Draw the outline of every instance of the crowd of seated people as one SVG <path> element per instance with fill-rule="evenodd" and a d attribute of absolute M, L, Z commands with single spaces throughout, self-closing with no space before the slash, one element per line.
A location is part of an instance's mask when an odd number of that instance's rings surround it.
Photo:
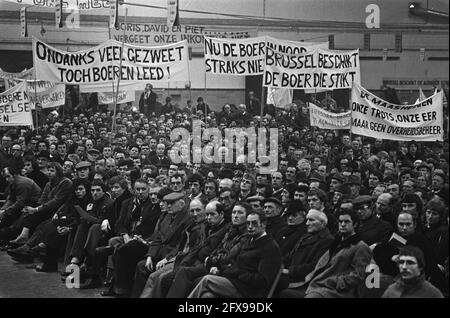
<path fill-rule="evenodd" d="M 355 135 L 348 132 L 319 129 L 309 125 L 307 104 L 303 103 L 283 109 L 266 109 L 264 117 L 259 117 L 259 101 L 253 96 L 251 105 L 224 105 L 221 112 L 215 114 L 202 98 L 190 109 L 160 105 L 157 112 L 118 112 L 111 131 L 111 115 L 106 112 L 72 114 L 70 118 L 48 117 L 40 128 L 4 131 L 0 147 L 0 192 L 4 192 L 4 201 L 0 208 L 0 251 L 16 262 L 36 264 L 35 271 L 59 272 L 63 283 L 73 278 L 69 268 L 78 267 L 81 274 L 80 289 L 103 288 L 103 296 L 153 298 L 246 297 L 343 298 L 356 297 L 448 297 L 448 212 L 449 146 L 447 137 L 443 142 L 396 142 Z M 221 140 L 215 136 L 200 142 L 202 149 L 195 149 L 194 120 L 200 121 L 200 133 L 206 128 L 217 128 L 219 136 L 226 137 L 225 129 L 231 128 L 245 140 L 242 154 L 229 139 Z M 249 129 L 261 134 L 275 128 L 278 133 L 277 149 L 271 149 L 255 162 L 247 160 L 258 147 L 249 139 Z M 379 270 L 381 285 L 374 289 L 366 283 L 374 267 Z M 233 160 L 194 160 L 205 148 L 213 151 L 208 158 L 224 159 L 230 154 Z M 175 128 L 183 128 L 191 135 L 188 140 L 170 135 Z M 277 165 L 268 172 L 266 159 L 276 154 Z M 327 94 L 324 102 L 329 110 L 340 111 Z M 179 160 L 184 154 L 190 160 Z"/>

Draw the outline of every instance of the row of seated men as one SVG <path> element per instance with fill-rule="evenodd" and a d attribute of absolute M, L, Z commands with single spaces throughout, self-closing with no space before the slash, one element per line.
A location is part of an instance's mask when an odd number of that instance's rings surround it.
<path fill-rule="evenodd" d="M 207 201 L 205 196 L 188 197 L 182 192 L 167 188 L 150 187 L 146 181 L 140 179 L 134 182 L 132 195 L 124 178 L 113 177 L 110 183 L 112 198 L 107 193 L 107 186 L 97 179 L 90 184 L 82 179 L 69 180 L 63 176 L 61 166 L 53 161 L 48 167 L 50 180 L 39 199 L 33 185 L 14 202 L 10 199 L 0 211 L 2 216 L 0 238 L 7 242 L 4 248 L 13 259 L 20 262 L 31 262 L 40 257 L 44 264 L 36 266 L 36 271 L 57 271 L 58 259 L 61 250 L 65 251 L 65 263 L 80 266 L 82 271 L 81 288 L 108 287 L 102 294 L 106 296 L 129 297 L 311 297 L 363 297 L 372 293 L 366 279 L 373 269 L 381 271 L 381 281 L 373 295 L 381 296 L 387 287 L 385 295 L 439 297 L 448 293 L 448 277 L 445 273 L 445 260 L 438 259 L 436 247 L 417 227 L 417 221 L 411 213 L 398 212 L 395 230 L 373 213 L 371 196 L 360 196 L 354 199 L 351 205 L 336 211 L 335 222 L 329 222 L 330 215 L 317 209 L 308 209 L 299 201 L 292 201 L 286 209 L 277 198 L 252 197 L 236 202 L 236 196 L 230 188 L 221 189 L 217 199 Z M 445 204 L 437 197 L 429 201 L 426 209 L 445 218 Z M 412 279 L 411 270 L 402 270 L 401 266 L 407 263 L 404 258 L 413 256 L 420 269 Z M 6 168 L 4 175 L 8 182 L 10 178 L 22 178 L 21 182 L 28 182 L 27 178 L 18 176 L 12 168 Z M 10 213 L 19 200 L 22 207 L 21 213 Z M 63 280 L 72 279 L 70 272 L 64 270 L 61 274 Z M 369 222 L 376 225 L 365 231 Z M 413 281 L 415 288 L 408 287 Z"/>

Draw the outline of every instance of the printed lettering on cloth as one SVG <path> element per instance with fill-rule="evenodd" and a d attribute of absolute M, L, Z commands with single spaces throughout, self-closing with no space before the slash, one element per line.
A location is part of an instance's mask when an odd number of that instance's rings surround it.
<path fill-rule="evenodd" d="M 51 108 L 61 106 L 65 104 L 65 84 L 57 84 L 46 81 L 26 81 L 26 91 L 28 96 L 31 109 L 35 109 L 36 103 L 40 103 L 42 108 Z"/>
<path fill-rule="evenodd" d="M 119 90 L 118 94 L 117 95 L 117 104 L 130 102 L 135 101 L 135 91 L 133 90 Z M 114 103 L 114 97 L 115 93 L 111 92 L 98 92 L 97 95 L 99 104 L 110 104 Z"/>
<path fill-rule="evenodd" d="M 246 39 L 219 39 L 211 37 L 205 37 L 205 64 L 207 73 L 233 75 L 260 75 L 264 73 L 264 68 L 266 56 L 266 46 L 275 51 L 284 52 L 287 54 L 300 54 L 315 49 L 328 47 L 328 42 L 315 43 L 305 42 L 300 42 L 285 40 L 281 40 L 270 37 L 264 36 Z"/>
<path fill-rule="evenodd" d="M 278 87 L 298 89 L 338 89 L 351 88 L 353 82 L 360 83 L 360 75 L 359 50 L 341 51 L 323 49 L 319 48 L 299 54 L 291 54 L 281 52 L 267 46 L 266 62 L 263 82 L 263 86 L 268 87 Z"/>
<path fill-rule="evenodd" d="M 69 52 L 56 49 L 33 37 L 33 58 L 37 79 L 74 85 L 79 84 L 112 82 L 119 79 L 123 81 L 158 81 L 189 82 L 187 41 L 157 47 L 142 47 L 125 44 L 122 51 L 122 43 L 114 40 L 109 40 L 93 48 L 76 52 Z"/>
<path fill-rule="evenodd" d="M 179 42 L 185 40 L 187 41 L 190 48 L 197 52 L 203 52 L 204 46 L 204 36 L 219 38 L 240 39 L 253 37 L 257 34 L 256 30 L 244 30 L 232 28 L 223 29 L 222 27 L 195 25 L 184 24 L 170 27 L 167 25 L 161 24 L 139 23 L 126 23 L 121 22 L 116 28 L 111 28 L 111 35 L 115 40 L 136 45 L 155 46 Z M 126 31 L 124 35 L 124 30 Z"/>
<path fill-rule="evenodd" d="M 351 132 L 357 134 L 377 138 L 393 140 L 408 141 L 412 140 L 419 141 L 443 141 L 443 114 L 442 91 L 438 92 L 426 99 L 412 105 L 395 105 L 381 99 L 355 83 L 352 90 L 350 102 L 352 115 L 352 121 Z"/>
<path fill-rule="evenodd" d="M 33 126 L 32 116 L 31 113 L 31 109 L 26 91 L 26 83 L 24 82 L 19 83 L 19 84 L 0 94 L 0 126 Z"/>
<path fill-rule="evenodd" d="M 77 10 L 85 10 L 100 9 L 109 8 L 109 0 L 63 0 L 62 3 L 64 9 Z M 49 8 L 56 8 L 58 0 L 6 0 L 6 1 L 24 5 L 32 5 L 40 7 Z"/>
<path fill-rule="evenodd" d="M 351 123 L 351 111 L 340 113 L 333 113 L 325 110 L 310 102 L 309 104 L 310 118 L 310 125 L 313 126 L 318 127 L 322 129 L 331 129 L 335 130 L 350 129 Z"/>

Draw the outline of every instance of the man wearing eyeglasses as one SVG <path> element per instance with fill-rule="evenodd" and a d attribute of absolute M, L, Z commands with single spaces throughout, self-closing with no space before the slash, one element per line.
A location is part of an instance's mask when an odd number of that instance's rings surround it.
<path fill-rule="evenodd" d="M 352 201 L 353 207 L 357 214 L 359 218 L 360 224 L 357 230 L 357 232 L 363 241 L 370 246 L 375 243 L 383 242 L 388 240 L 393 231 L 393 230 L 390 224 L 377 217 L 373 210 L 372 205 L 373 207 L 372 197 L 367 195 L 362 195 L 364 196 L 359 196 Z"/>
<path fill-rule="evenodd" d="M 400 276 L 396 281 L 388 287 L 382 296 L 382 298 L 444 298 L 440 290 L 434 286 L 424 278 L 425 258 L 423 253 L 419 248 L 409 245 L 408 245 L 401 249 L 399 255 L 395 257 L 396 262 L 398 267 Z"/>

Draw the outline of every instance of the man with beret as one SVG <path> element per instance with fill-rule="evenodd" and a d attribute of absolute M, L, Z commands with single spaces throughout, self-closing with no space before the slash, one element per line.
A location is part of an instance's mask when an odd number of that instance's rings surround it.
<path fill-rule="evenodd" d="M 362 240 L 369 246 L 373 244 L 387 241 L 393 232 L 392 226 L 387 222 L 377 217 L 373 209 L 373 204 L 372 197 L 367 195 L 359 196 L 352 201 L 354 211 L 357 213 L 360 223 L 359 227 L 357 228 L 357 232 Z"/>
<path fill-rule="evenodd" d="M 281 240 L 281 233 L 286 229 L 287 225 L 286 221 L 281 215 L 283 208 L 281 201 L 275 197 L 269 197 L 264 200 L 264 213 L 267 220 L 266 231 L 271 234 L 274 239 L 278 242 Z"/>

